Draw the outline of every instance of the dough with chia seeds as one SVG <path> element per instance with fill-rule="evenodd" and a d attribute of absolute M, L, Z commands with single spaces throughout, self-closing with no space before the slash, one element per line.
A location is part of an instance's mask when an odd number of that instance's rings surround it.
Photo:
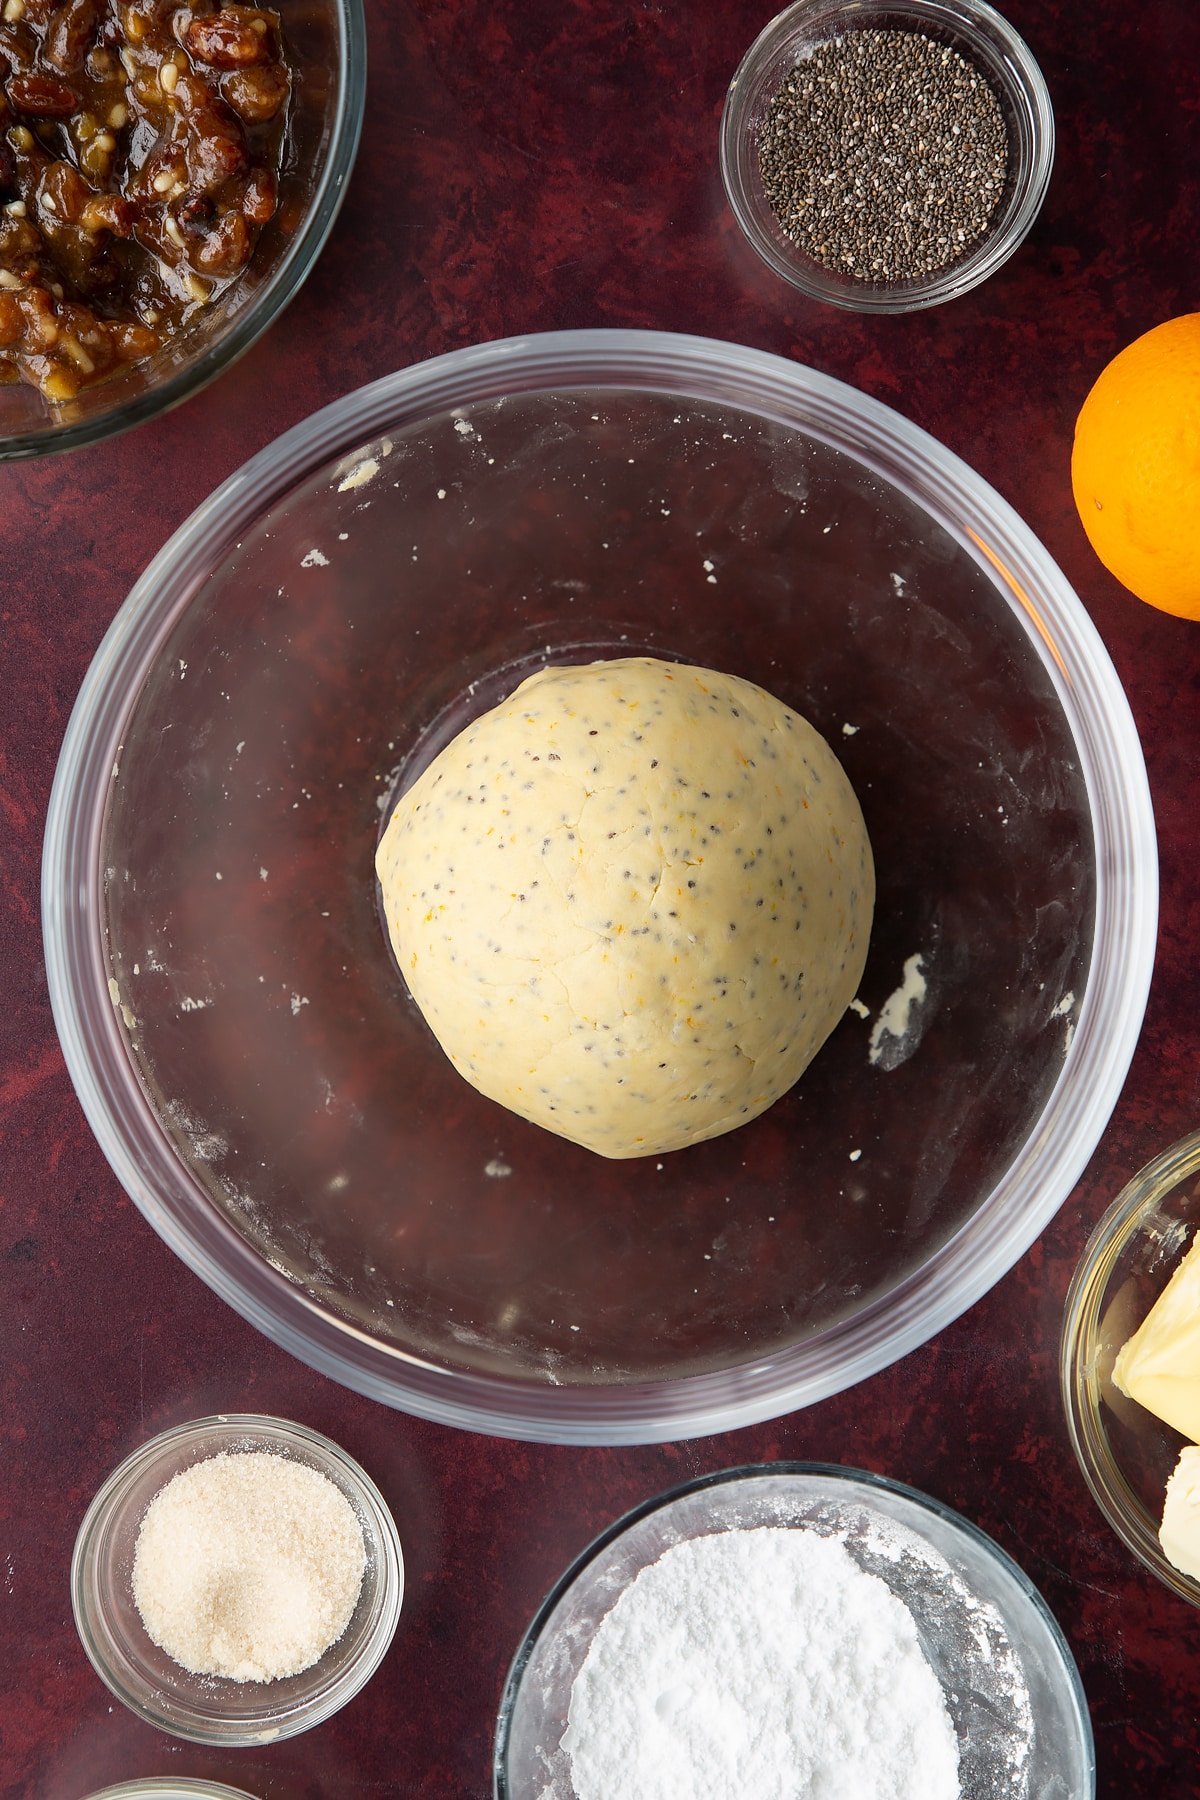
<path fill-rule="evenodd" d="M 842 766 L 813 726 L 762 689 L 737 677 L 644 657 L 542 669 L 447 745 L 396 805 L 375 860 L 391 942 L 412 994 L 446 1054 L 468 1082 L 516 1113 L 609 1158 L 661 1154 L 725 1132 L 757 1116 L 795 1083 L 854 997 L 865 961 L 874 902 L 874 864 L 860 807 Z"/>

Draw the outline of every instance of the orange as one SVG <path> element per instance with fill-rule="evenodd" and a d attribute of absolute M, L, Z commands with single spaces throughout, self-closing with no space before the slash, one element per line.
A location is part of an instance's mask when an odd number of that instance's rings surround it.
<path fill-rule="evenodd" d="M 1087 536 L 1104 566 L 1140 599 L 1167 612 L 1194 619 L 1200 618 L 1200 313 L 1190 313 L 1160 324 L 1123 349 L 1103 370 L 1085 400 L 1077 420 L 1071 466 L 1073 495 Z"/>

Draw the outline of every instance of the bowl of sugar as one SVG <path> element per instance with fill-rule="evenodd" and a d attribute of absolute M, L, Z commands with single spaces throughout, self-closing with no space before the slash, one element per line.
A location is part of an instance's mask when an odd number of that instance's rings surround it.
<path fill-rule="evenodd" d="M 142 1719 L 179 1738 L 226 1746 L 266 1743 L 317 1726 L 357 1693 L 379 1666 L 397 1628 L 403 1589 L 402 1552 L 394 1521 L 379 1491 L 360 1466 L 333 1442 L 292 1421 L 232 1413 L 179 1424 L 150 1440 L 124 1460 L 100 1487 L 81 1524 L 72 1559 L 71 1592 L 76 1625 L 89 1660 L 111 1691 Z"/>
<path fill-rule="evenodd" d="M 780 1463 L 731 1469 L 697 1479 L 644 1503 L 601 1534 L 564 1573 L 543 1602 L 513 1661 L 501 1700 L 493 1752 L 496 1800 L 607 1800 L 623 1792 L 622 1770 L 670 1771 L 673 1793 L 889 1793 L 901 1800 L 1029 1800 L 1055 1793 L 1082 1800 L 1095 1793 L 1094 1751 L 1085 1697 L 1068 1647 L 1039 1593 L 997 1544 L 939 1501 L 879 1475 L 822 1464 Z"/>

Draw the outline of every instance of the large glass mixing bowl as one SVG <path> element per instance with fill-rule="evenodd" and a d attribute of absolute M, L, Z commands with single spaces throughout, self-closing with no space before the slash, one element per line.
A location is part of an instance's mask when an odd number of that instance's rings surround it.
<path fill-rule="evenodd" d="M 458 1426 L 556 1441 L 636 1442 L 714 1432 L 784 1412 L 846 1387 L 924 1341 L 988 1289 L 1023 1252 L 1073 1187 L 1113 1107 L 1140 1027 L 1156 933 L 1156 856 L 1144 764 L 1121 686 L 1079 601 L 1020 519 L 962 463 L 891 411 L 814 371 L 728 344 L 653 333 L 587 331 L 468 348 L 374 384 L 317 414 L 246 464 L 173 537 L 125 601 L 84 683 L 62 751 L 48 819 L 43 897 L 50 988 L 65 1055 L 89 1120 L 122 1183 L 164 1239 L 226 1300 L 301 1359 L 373 1397 Z M 809 716 L 835 746 L 861 798 L 877 861 L 880 896 L 861 996 L 795 1090 L 741 1131 L 668 1156 L 612 1164 L 517 1119 L 467 1087 L 439 1051 L 398 977 L 377 914 L 372 857 L 390 795 L 452 734 L 540 663 L 637 652 L 681 658 L 754 679 Z"/>

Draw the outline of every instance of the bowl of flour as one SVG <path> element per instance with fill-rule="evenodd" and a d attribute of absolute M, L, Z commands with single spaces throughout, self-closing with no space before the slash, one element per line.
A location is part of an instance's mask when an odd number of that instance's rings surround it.
<path fill-rule="evenodd" d="M 936 1500 L 884 1477 L 827 1464 L 780 1463 L 728 1470 L 687 1483 L 634 1509 L 589 1546 L 548 1594 L 516 1654 L 503 1694 L 495 1738 L 494 1789 L 497 1800 L 725 1800 L 752 1794 L 759 1800 L 1083 1800 L 1095 1793 L 1093 1740 L 1079 1675 L 1058 1626 L 1028 1578 L 990 1538 Z"/>

